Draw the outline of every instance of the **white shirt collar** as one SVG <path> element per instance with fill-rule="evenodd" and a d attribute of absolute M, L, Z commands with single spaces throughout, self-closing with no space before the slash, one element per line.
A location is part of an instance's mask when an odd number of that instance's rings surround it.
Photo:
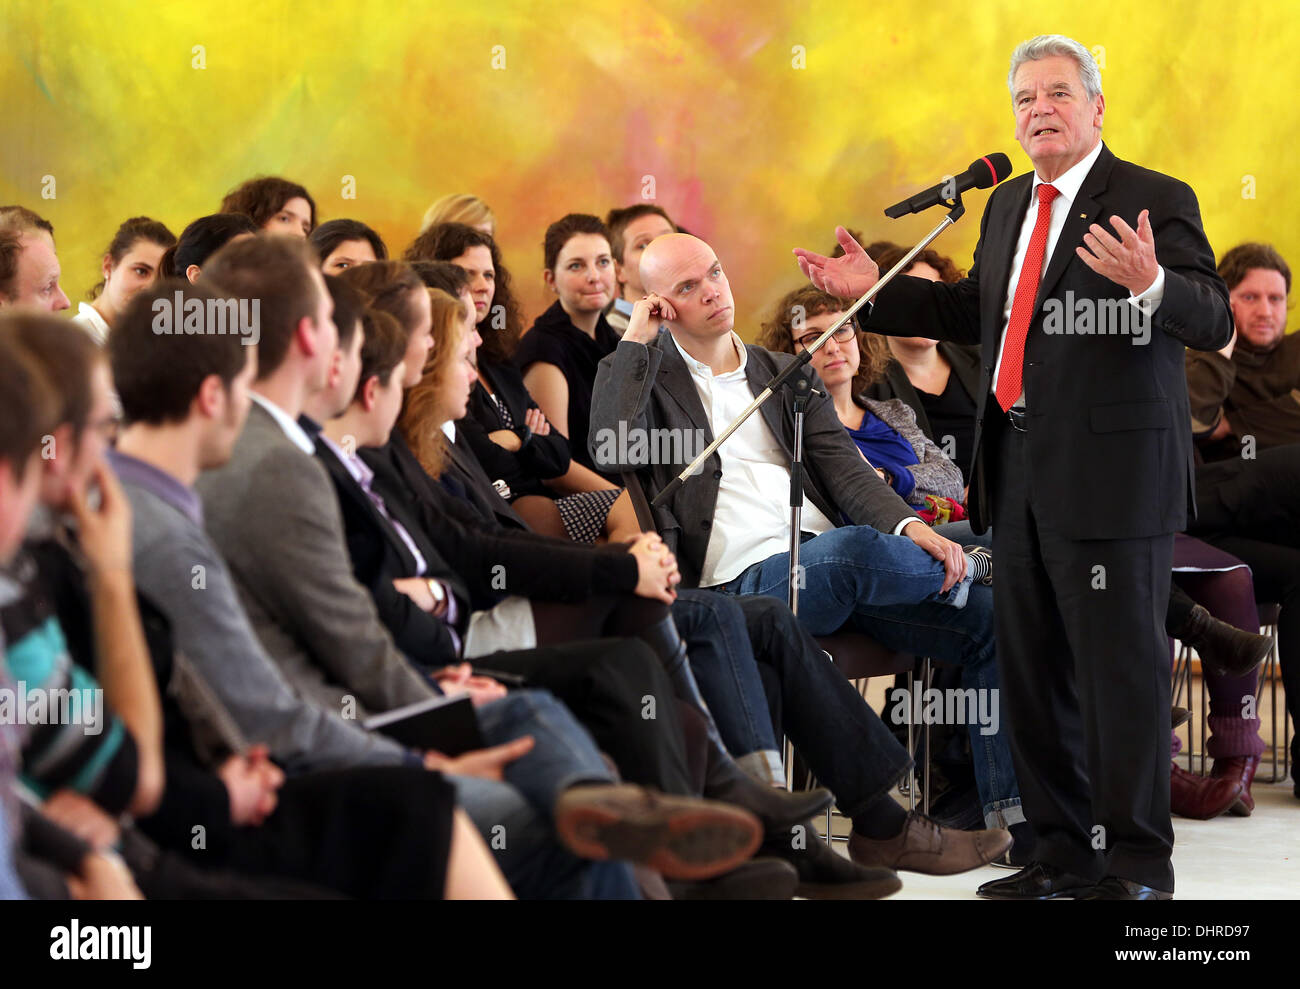
<path fill-rule="evenodd" d="M 441 428 L 448 441 L 454 444 L 456 440 L 456 427 L 454 421 L 448 420 L 442 424 Z"/>
<path fill-rule="evenodd" d="M 708 378 L 738 375 L 744 378 L 748 354 L 743 342 L 733 330 L 729 335 L 739 357 L 739 366 L 731 372 L 726 372 L 721 375 L 714 375 L 712 368 L 707 364 L 697 360 L 684 350 L 670 331 L 668 335 L 692 374 Z"/>
<path fill-rule="evenodd" d="M 94 340 L 101 347 L 105 344 L 110 328 L 100 313 L 90 303 L 80 302 L 77 314 L 72 320 L 79 324 Z"/>
<path fill-rule="evenodd" d="M 1090 153 L 1060 176 L 1050 182 L 1058 191 L 1061 198 L 1067 202 L 1071 202 L 1077 197 L 1083 181 L 1091 170 L 1100 154 L 1103 144 L 1099 137 L 1096 145 Z M 1039 185 L 1044 184 L 1045 180 L 1041 179 L 1035 170 L 1031 194 L 1031 201 L 1037 195 L 1036 191 Z"/>
<path fill-rule="evenodd" d="M 308 455 L 315 455 L 315 445 L 311 439 L 298 423 L 283 410 L 259 393 L 252 391 L 249 397 L 265 410 L 276 422 L 289 439 L 300 449 Z"/>

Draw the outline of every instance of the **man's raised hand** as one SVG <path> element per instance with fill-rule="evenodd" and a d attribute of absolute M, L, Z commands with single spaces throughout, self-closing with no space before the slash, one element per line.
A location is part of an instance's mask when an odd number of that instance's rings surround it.
<path fill-rule="evenodd" d="M 797 247 L 794 252 L 801 270 L 818 289 L 845 299 L 856 299 L 870 289 L 879 278 L 879 268 L 862 247 L 844 227 L 840 226 L 836 228 L 837 243 L 845 250 L 844 255 L 838 258 L 829 258 Z"/>

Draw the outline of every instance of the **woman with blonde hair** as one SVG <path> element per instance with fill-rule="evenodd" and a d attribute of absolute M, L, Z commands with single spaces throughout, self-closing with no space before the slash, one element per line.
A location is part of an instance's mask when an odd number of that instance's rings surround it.
<path fill-rule="evenodd" d="M 491 237 L 495 237 L 495 216 L 485 202 L 473 194 L 448 194 L 433 203 L 425 212 L 420 229 L 420 234 L 437 224 L 451 222 L 464 224 L 475 228 Z"/>

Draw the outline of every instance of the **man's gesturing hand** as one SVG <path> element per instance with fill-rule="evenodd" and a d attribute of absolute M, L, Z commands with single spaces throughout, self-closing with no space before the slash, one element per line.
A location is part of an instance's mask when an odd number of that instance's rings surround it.
<path fill-rule="evenodd" d="M 533 736 L 527 735 L 498 746 L 468 752 L 453 758 L 431 750 L 424 754 L 425 769 L 440 771 L 445 774 L 472 776 L 498 782 L 502 780 L 505 766 L 528 753 L 535 746 Z"/>
<path fill-rule="evenodd" d="M 945 566 L 945 580 L 941 590 L 945 593 L 954 585 L 965 578 L 967 569 L 967 559 L 960 545 L 940 535 L 923 523 L 913 521 L 904 528 L 902 533 Z"/>
<path fill-rule="evenodd" d="M 1156 261 L 1154 238 L 1149 218 L 1149 210 L 1144 209 L 1138 216 L 1138 227 L 1135 232 L 1120 216 L 1111 216 L 1111 223 L 1119 236 L 1118 240 L 1098 224 L 1092 224 L 1084 237 L 1084 246 L 1076 247 L 1076 253 L 1091 270 L 1128 289 L 1132 295 L 1139 295 L 1154 284 L 1160 267 Z"/>
<path fill-rule="evenodd" d="M 879 270 L 876 264 L 846 229 L 841 226 L 836 228 L 836 239 L 846 253 L 838 258 L 830 258 L 799 248 L 793 249 L 801 270 L 817 288 L 842 298 L 856 299 L 870 289 L 879 278 Z"/>

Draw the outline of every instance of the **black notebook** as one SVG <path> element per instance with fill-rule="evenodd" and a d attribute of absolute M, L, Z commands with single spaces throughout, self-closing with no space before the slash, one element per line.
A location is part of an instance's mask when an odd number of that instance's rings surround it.
<path fill-rule="evenodd" d="M 421 750 L 433 750 L 448 756 L 456 756 L 465 752 L 486 747 L 480 731 L 472 701 L 467 694 L 452 697 L 438 696 L 371 717 L 362 722 L 362 726 L 369 731 L 382 733 L 411 748 Z"/>

